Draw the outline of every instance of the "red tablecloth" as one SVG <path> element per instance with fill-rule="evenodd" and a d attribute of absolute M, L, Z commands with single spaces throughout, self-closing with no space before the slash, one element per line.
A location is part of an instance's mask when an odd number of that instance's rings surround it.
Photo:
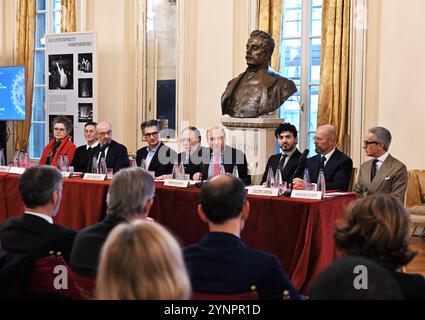
<path fill-rule="evenodd" d="M 249 196 L 250 208 L 250 215 L 241 236 L 247 246 L 268 251 L 277 255 L 293 283 L 301 292 L 307 293 L 312 281 L 317 275 L 338 256 L 334 248 L 333 233 L 335 220 L 343 216 L 343 210 L 347 203 L 356 197 L 352 194 L 323 200 L 306 200 L 278 197 Z M 199 203 L 199 189 L 195 187 L 186 189 L 166 187 L 161 183 L 156 183 L 156 191 L 155 200 L 150 212 L 150 216 L 167 227 L 179 240 L 182 246 L 195 243 L 202 239 L 208 229 L 206 224 L 201 221 L 197 213 L 197 207 Z M 64 179 L 61 205 L 55 223 L 62 224 L 77 230 L 95 223 L 104 217 L 106 205 L 106 195 L 110 182 L 85 181 L 80 178 Z M 0 174 L 0 223 L 6 218 L 22 214 L 24 208 L 19 196 L 18 189 L 19 176 L 8 174 Z"/>

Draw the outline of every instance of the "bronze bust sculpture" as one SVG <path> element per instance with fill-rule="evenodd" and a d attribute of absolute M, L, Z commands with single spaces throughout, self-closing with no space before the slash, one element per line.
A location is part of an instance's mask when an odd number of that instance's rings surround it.
<path fill-rule="evenodd" d="M 228 83 L 225 91 L 222 96 L 221 100 L 222 114 L 227 114 L 232 117 L 241 118 L 255 118 L 269 113 L 277 109 L 293 94 L 297 91 L 296 87 L 293 81 L 286 78 L 277 73 L 269 66 L 274 48 L 274 40 L 268 33 L 258 30 L 254 30 L 251 34 L 246 46 L 246 61 L 248 66 L 245 72 L 233 79 Z"/>

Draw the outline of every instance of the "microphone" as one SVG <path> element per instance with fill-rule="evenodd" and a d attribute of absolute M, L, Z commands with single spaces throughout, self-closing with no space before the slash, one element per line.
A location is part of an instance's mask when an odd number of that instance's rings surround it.
<path fill-rule="evenodd" d="M 291 190 L 284 193 L 285 196 L 289 196 L 292 191 L 292 183 L 293 179 L 297 176 L 298 171 L 300 170 L 301 166 L 305 161 L 306 158 L 309 153 L 309 149 L 305 149 L 298 161 L 297 166 L 292 175 L 289 181 L 290 185 L 291 185 L 290 189 Z"/>

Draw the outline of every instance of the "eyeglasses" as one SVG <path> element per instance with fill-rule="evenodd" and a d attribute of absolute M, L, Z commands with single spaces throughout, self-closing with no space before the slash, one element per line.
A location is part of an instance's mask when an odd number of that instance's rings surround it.
<path fill-rule="evenodd" d="M 153 137 L 158 135 L 158 132 L 154 132 L 150 133 L 146 133 L 142 135 L 147 138 Z"/>
<path fill-rule="evenodd" d="M 112 130 L 110 130 L 106 132 L 98 132 L 96 133 L 100 136 L 110 135 L 108 136 L 112 135 Z"/>
<path fill-rule="evenodd" d="M 376 141 L 371 141 L 365 140 L 363 142 L 364 145 L 376 144 L 380 143 Z"/>
<path fill-rule="evenodd" d="M 180 143 L 189 143 L 193 141 L 194 141 L 194 139 L 186 138 L 182 138 L 181 140 L 180 138 Z"/>
<path fill-rule="evenodd" d="M 63 132 L 66 131 L 66 128 L 54 128 L 54 132 L 55 131 Z"/>

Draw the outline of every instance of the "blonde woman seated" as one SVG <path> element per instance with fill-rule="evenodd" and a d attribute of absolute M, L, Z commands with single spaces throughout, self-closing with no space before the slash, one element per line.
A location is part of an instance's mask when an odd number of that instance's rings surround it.
<path fill-rule="evenodd" d="M 163 227 L 156 222 L 143 220 L 127 224 L 118 225 L 110 234 L 102 250 L 96 285 L 96 294 L 98 299 L 107 300 L 169 300 L 188 299 L 191 294 L 190 282 L 182 256 L 181 248 L 172 235 Z"/>

